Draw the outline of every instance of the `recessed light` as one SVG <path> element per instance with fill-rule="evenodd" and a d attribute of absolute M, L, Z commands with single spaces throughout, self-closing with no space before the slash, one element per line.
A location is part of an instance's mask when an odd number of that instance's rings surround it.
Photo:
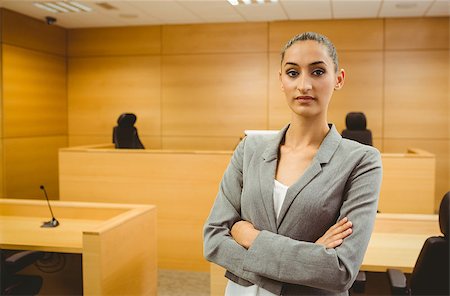
<path fill-rule="evenodd" d="M 400 2 L 402 3 L 396 3 L 395 6 L 397 9 L 409 9 L 417 7 L 417 2 Z"/>

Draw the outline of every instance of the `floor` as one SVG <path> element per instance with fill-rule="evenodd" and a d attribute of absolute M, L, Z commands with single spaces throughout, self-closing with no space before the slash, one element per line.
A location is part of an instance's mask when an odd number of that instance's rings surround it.
<path fill-rule="evenodd" d="M 158 296 L 210 296 L 210 279 L 209 272 L 193 272 L 170 270 L 166 270 L 158 269 Z"/>

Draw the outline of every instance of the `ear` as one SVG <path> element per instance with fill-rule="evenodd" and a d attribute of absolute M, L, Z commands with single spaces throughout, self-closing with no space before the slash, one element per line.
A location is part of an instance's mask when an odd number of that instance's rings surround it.
<path fill-rule="evenodd" d="M 343 87 L 345 79 L 345 73 L 344 69 L 341 69 L 337 75 L 336 79 L 336 83 L 334 88 L 335 90 L 339 90 Z"/>
<path fill-rule="evenodd" d="M 281 69 L 278 74 L 279 74 L 280 87 L 283 92 L 284 92 L 284 87 L 282 81 L 282 76 Z"/>

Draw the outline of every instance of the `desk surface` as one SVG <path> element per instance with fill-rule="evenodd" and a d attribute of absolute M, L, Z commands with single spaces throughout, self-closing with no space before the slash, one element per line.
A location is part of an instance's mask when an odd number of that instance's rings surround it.
<path fill-rule="evenodd" d="M 51 217 L 46 201 L 27 200 L 0 199 L 0 248 L 6 249 L 35 250 L 68 253 L 82 253 L 83 279 L 83 294 L 88 295 L 156 295 L 157 280 L 156 243 L 156 206 L 146 205 L 117 204 L 51 201 L 53 211 L 60 224 L 57 228 L 41 228 L 42 221 L 48 221 Z"/>
<path fill-rule="evenodd" d="M 60 225 L 55 228 L 40 228 L 41 222 L 49 220 L 49 218 L 39 217 L 7 216 L 0 216 L 0 247 L 4 249 L 33 250 L 68 253 L 82 253 L 82 235 L 83 231 L 90 230 L 101 225 L 102 221 L 96 220 L 73 219 L 59 218 Z"/>

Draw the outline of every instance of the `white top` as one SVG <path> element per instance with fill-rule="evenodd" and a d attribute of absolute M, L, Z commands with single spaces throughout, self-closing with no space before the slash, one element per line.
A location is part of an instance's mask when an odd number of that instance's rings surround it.
<path fill-rule="evenodd" d="M 276 296 L 276 295 L 256 285 L 254 285 L 247 287 L 242 286 L 228 279 L 228 281 L 225 292 L 225 296 Z M 289 187 L 285 185 L 274 179 L 274 188 L 273 195 L 274 209 L 277 217 L 277 219 L 280 213 L 282 205 L 286 196 L 287 191 Z"/>

